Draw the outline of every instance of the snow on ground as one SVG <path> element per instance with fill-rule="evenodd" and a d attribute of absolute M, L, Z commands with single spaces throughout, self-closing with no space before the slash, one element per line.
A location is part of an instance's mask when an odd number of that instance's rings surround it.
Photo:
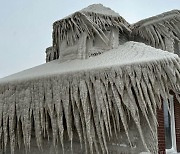
<path fill-rule="evenodd" d="M 153 61 L 152 62 L 169 58 L 174 58 L 179 57 L 176 55 L 168 52 L 153 48 L 142 43 L 140 43 L 131 41 L 129 42 L 124 43 L 126 44 L 121 45 L 116 49 L 111 50 L 102 54 L 98 56 L 83 60 L 78 60 L 78 59 L 59 63 L 61 62 L 59 60 L 55 60 L 38 66 L 33 68 L 29 69 L 23 71 L 9 76 L 4 78 L 0 79 L 0 83 L 13 81 L 24 80 L 46 76 L 58 74 L 62 74 L 72 72 L 102 68 L 117 66 L 132 65 L 137 64 L 135 65 L 146 63 Z"/>

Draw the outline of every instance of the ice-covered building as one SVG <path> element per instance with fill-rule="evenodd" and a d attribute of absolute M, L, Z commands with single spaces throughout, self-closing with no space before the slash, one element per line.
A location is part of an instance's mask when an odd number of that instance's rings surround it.
<path fill-rule="evenodd" d="M 180 18 L 179 11 L 172 11 L 168 13 L 139 22 L 137 24 L 131 25 L 117 13 L 106 7 L 100 4 L 92 5 L 61 20 L 57 21 L 53 24 L 53 46 L 46 49 L 46 63 L 42 65 L 20 72 L 4 78 L 0 79 L 0 148 L 8 153 L 63 153 L 67 154 L 72 153 L 125 153 L 132 154 L 144 152 L 159 153 L 165 153 L 165 149 L 178 151 L 180 147 L 179 117 L 180 73 L 180 59 L 178 55 L 163 50 L 170 49 L 164 35 L 160 33 L 163 29 L 155 29 L 157 24 L 164 25 L 164 30 L 168 29 L 169 33 L 173 33 L 174 44 L 179 44 Z M 159 20 L 151 20 L 154 19 L 159 18 Z M 172 30 L 173 25 L 175 29 Z"/>
<path fill-rule="evenodd" d="M 100 54 L 104 52 L 118 47 L 119 44 L 124 42 L 128 40 L 127 38 L 130 33 L 129 25 L 128 22 L 117 13 L 111 10 L 100 5 L 97 5 L 96 8 L 94 6 L 90 6 L 67 17 L 58 21 L 54 22 L 53 27 L 53 44 L 54 52 L 56 55 L 56 59 L 63 61 L 71 59 L 86 59 L 93 56 Z M 51 57 L 55 55 L 53 53 Z M 52 59 L 54 58 L 49 58 Z"/>

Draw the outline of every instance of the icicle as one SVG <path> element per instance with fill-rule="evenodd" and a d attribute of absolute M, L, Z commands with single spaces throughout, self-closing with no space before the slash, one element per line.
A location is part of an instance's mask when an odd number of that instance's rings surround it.
<path fill-rule="evenodd" d="M 38 92 L 39 94 L 38 90 L 39 86 L 38 88 L 38 83 L 32 83 L 33 91 L 34 98 L 32 99 L 34 99 L 33 102 L 34 103 L 33 106 L 34 104 L 33 109 L 33 116 L 34 120 L 35 132 L 36 140 L 38 148 L 42 150 L 42 132 L 41 128 L 40 115 L 39 101 L 39 97 Z M 50 99 L 49 101 L 51 102 Z"/>
<path fill-rule="evenodd" d="M 45 88 L 43 82 L 44 81 L 40 81 L 38 82 L 39 90 L 39 100 L 40 114 L 40 119 L 41 123 L 42 131 L 44 135 L 45 138 L 46 128 L 46 127 L 45 116 L 46 118 L 44 109 L 45 107 L 45 101 L 44 103 L 45 99 L 44 101 L 45 92 Z"/>
<path fill-rule="evenodd" d="M 146 86 L 143 80 L 141 82 L 141 86 L 143 90 L 144 97 L 149 109 L 151 114 L 152 114 L 152 118 L 154 122 L 155 125 L 157 122 L 156 115 L 155 115 L 152 107 L 151 102 L 149 98 L 149 97 Z"/>
<path fill-rule="evenodd" d="M 93 85 L 94 88 L 95 92 L 94 90 L 95 97 L 95 101 L 97 108 L 95 108 L 95 110 L 93 114 L 94 116 L 94 120 L 95 124 L 98 137 L 101 147 L 103 153 L 105 153 L 106 146 L 105 148 L 104 141 L 106 140 L 104 140 L 102 124 L 103 123 L 103 119 L 101 115 L 100 104 L 99 99 L 98 92 L 100 89 L 98 91 L 98 88 L 101 88 L 97 86 L 99 85 L 96 85 L 96 81 L 94 79 L 92 80 L 91 78 Z"/>
<path fill-rule="evenodd" d="M 74 80 L 74 82 L 75 82 L 73 87 L 74 91 L 74 96 L 73 94 L 75 102 L 78 109 L 79 115 L 80 115 L 81 123 L 82 130 L 85 144 L 85 149 L 87 154 L 87 148 L 88 150 L 87 145 L 87 139 L 85 125 L 85 120 L 82 109 L 80 106 L 80 98 L 79 94 L 80 96 L 79 92 L 77 80 Z"/>
<path fill-rule="evenodd" d="M 107 99 L 105 88 L 106 87 L 102 84 L 104 83 L 99 83 L 101 84 L 100 88 L 101 86 L 102 97 L 103 101 L 101 102 L 105 104 L 103 105 L 104 107 L 103 106 L 104 109 L 102 110 L 107 112 L 103 112 L 103 115 L 105 119 L 104 122 L 105 120 L 105 125 L 108 137 L 110 140 L 110 133 L 111 129 L 110 131 L 111 127 L 110 124 L 111 126 L 110 119 L 109 108 L 108 104 Z"/>
<path fill-rule="evenodd" d="M 104 127 L 104 123 L 107 124 L 106 109 L 104 105 L 103 99 L 101 91 L 100 87 L 101 89 L 101 84 L 99 79 L 96 79 L 95 83 L 94 87 L 95 85 L 95 95 L 97 107 L 99 115 L 99 121 L 100 123 L 102 136 L 105 148 L 107 153 L 108 153 L 107 145 L 106 144 L 106 140 Z"/>
<path fill-rule="evenodd" d="M 61 89 L 62 87 L 62 83 L 58 80 L 56 84 L 57 84 L 58 87 L 57 88 L 58 94 L 57 99 L 57 103 L 54 105 L 56 106 L 57 120 L 59 130 L 59 134 L 62 147 L 63 153 L 64 154 L 64 142 L 63 137 L 64 133 L 63 118 L 63 109 L 62 102 L 63 94 Z"/>
<path fill-rule="evenodd" d="M 120 132 L 120 125 L 119 121 L 120 123 L 119 117 L 117 105 L 115 102 L 115 98 L 114 100 L 113 98 L 112 103 L 114 107 L 113 109 L 114 109 L 115 116 L 116 122 L 116 126 L 118 131 Z M 113 73 L 112 71 L 109 75 L 111 88 L 112 96 L 114 92 L 114 81 L 113 81 L 115 77 L 114 71 Z"/>
<path fill-rule="evenodd" d="M 22 101 L 23 106 L 21 107 L 23 107 L 22 120 L 23 131 L 24 141 L 25 148 L 26 152 L 28 150 L 30 150 L 31 136 L 31 117 L 30 113 L 31 107 L 31 103 L 30 88 L 26 88 L 28 89 L 24 90 L 24 100 L 22 100 L 23 102 Z"/>
<path fill-rule="evenodd" d="M 104 87 L 104 86 L 99 78 L 98 81 L 96 78 L 96 86 L 98 87 L 97 92 L 99 94 L 97 94 L 99 97 L 98 101 L 99 105 L 99 110 L 102 110 L 98 112 L 101 113 L 102 111 L 103 119 L 103 120 L 105 124 L 105 127 L 109 138 L 110 131 L 109 133 L 109 127 L 107 127 L 111 124 L 109 123 L 108 125 L 108 121 L 109 111 L 107 111 L 108 109 L 107 99 L 105 97 L 106 93 Z M 99 117 L 101 116 L 100 114 Z"/>
<path fill-rule="evenodd" d="M 106 106 L 108 107 L 109 117 L 109 122 L 110 120 L 110 116 L 112 116 L 113 120 L 114 118 L 114 116 L 112 114 L 112 108 L 111 97 L 109 91 L 109 87 L 108 83 L 109 85 L 108 81 L 109 83 L 108 79 L 104 79 L 103 83 L 104 83 L 106 93 L 107 101 L 107 105 Z M 112 129 L 111 122 L 108 123 L 110 123 L 109 127 L 111 137 L 112 135 Z M 113 121 L 114 124 L 114 120 Z M 115 130 L 116 132 L 116 129 Z"/>
<path fill-rule="evenodd" d="M 2 126 L 3 122 L 3 111 L 4 97 L 4 93 L 0 93 L 0 125 Z M 3 127 L 1 127 L 0 128 L 0 139 L 1 143 L 0 143 L 2 146 L 1 147 L 3 148 Z M 4 88 L 3 87 L 3 89 L 4 89 Z M 12 114 L 13 114 L 13 113 L 12 112 Z M 10 128 L 11 128 L 11 127 L 10 126 Z"/>
<path fill-rule="evenodd" d="M 8 109 L 9 102 L 8 104 L 9 99 L 8 101 L 9 97 L 9 87 L 7 87 L 9 86 L 5 87 L 5 91 L 4 96 L 6 97 L 4 97 L 3 112 L 3 135 L 4 139 L 3 137 L 4 146 L 4 150 L 6 151 L 8 140 L 8 130 L 7 126 L 8 122 L 8 111 L 7 113 Z"/>
<path fill-rule="evenodd" d="M 152 29 L 152 26 L 147 26 L 149 27 L 145 27 L 146 30 L 148 34 L 148 39 L 149 37 L 151 41 L 153 46 L 155 47 L 156 46 L 156 42 L 155 44 L 156 40 L 154 38 L 152 31 L 149 29 Z"/>
<path fill-rule="evenodd" d="M 80 92 L 80 97 L 81 101 L 84 114 L 86 123 L 85 122 L 86 126 L 86 132 L 89 144 L 91 154 L 92 152 L 93 154 L 93 143 L 91 133 L 91 114 L 90 109 L 91 111 L 88 98 L 88 93 L 87 86 L 85 82 L 86 81 L 81 80 L 79 85 L 80 87 L 79 86 Z"/>
<path fill-rule="evenodd" d="M 129 102 L 127 101 L 129 101 L 128 97 L 130 97 L 126 94 L 128 93 L 124 93 L 123 100 L 123 102 L 127 107 L 130 111 L 132 119 L 133 119 L 136 125 L 140 135 L 141 139 L 146 150 L 149 151 L 146 143 L 144 138 L 141 126 L 139 117 L 139 113 L 138 112 L 133 105 Z"/>
<path fill-rule="evenodd" d="M 129 71 L 130 74 L 129 75 L 132 83 L 133 83 L 135 84 L 132 84 L 134 92 L 135 97 L 134 95 L 135 98 L 136 96 L 137 102 L 135 103 L 139 104 L 139 108 L 141 109 L 142 113 L 144 116 L 147 122 L 150 129 L 154 136 L 155 134 L 151 126 L 150 121 L 148 117 L 148 113 L 146 103 L 145 104 L 143 96 L 141 90 L 142 89 L 139 89 L 139 93 L 135 83 L 135 79 L 134 73 L 133 73 Z M 145 75 L 144 73 L 145 79 L 148 83 L 147 78 L 146 73 Z M 138 82 L 138 87 L 140 88 L 140 86 Z M 156 107 L 156 105 L 154 109 L 155 111 Z M 141 97 L 138 96 L 140 95 Z"/>
<path fill-rule="evenodd" d="M 120 91 L 120 95 L 117 90 L 119 88 L 115 89 L 117 88 L 114 88 L 113 92 L 115 100 L 117 104 L 117 107 L 119 111 L 120 116 L 123 126 L 125 130 L 126 135 L 128 139 L 130 145 L 132 148 L 132 144 L 129 136 L 128 127 L 127 120 L 125 114 L 125 112 L 122 106 L 121 95 L 120 97 L 121 92 Z"/>
<path fill-rule="evenodd" d="M 8 111 L 9 117 L 9 134 L 10 142 L 11 154 L 14 154 L 15 144 L 15 133 L 14 129 L 15 125 L 14 126 L 15 120 L 15 100 L 14 87 L 10 86 L 9 89 L 10 87 L 10 91 L 9 102 L 11 105 L 9 107 L 9 113 Z M 4 99 L 2 98 L 1 97 L 0 95 L 0 98 L 1 99 Z M 2 132 L 1 130 L 0 137 Z M 3 112 L 1 111 L 0 111 L 1 113 Z M 1 105 L 1 101 L 0 103 Z"/>
<path fill-rule="evenodd" d="M 79 137 L 81 148 L 82 150 L 82 135 L 83 137 L 82 133 L 81 122 L 79 121 L 81 121 L 77 106 L 76 107 L 75 100 L 73 95 L 74 91 L 74 88 L 71 89 L 71 95 L 72 105 L 74 120 L 76 129 Z"/>
<path fill-rule="evenodd" d="M 92 84 L 88 79 L 90 78 L 87 78 L 86 81 L 88 92 L 89 94 L 90 104 L 92 111 L 92 118 L 93 118 L 95 122 L 96 120 L 97 122 L 98 118 L 95 114 L 96 110 L 97 110 L 95 106 L 95 99 L 94 94 L 95 96 L 93 89 Z M 91 129 L 90 127 L 91 131 L 91 135 L 93 140 L 93 144 L 94 142 L 96 152 L 99 153 L 98 147 L 96 139 L 96 134 L 95 130 L 96 126 L 96 122 L 94 125 L 94 123 L 91 119 Z"/>
<path fill-rule="evenodd" d="M 52 91 L 51 90 L 52 96 L 52 103 L 51 101 L 49 105 L 48 103 L 48 105 L 50 112 L 51 123 L 53 136 L 53 142 L 55 148 L 58 142 L 58 130 L 57 115 L 59 113 L 57 113 L 55 108 L 56 104 L 60 103 L 58 102 L 57 102 L 59 98 L 58 94 L 59 94 L 57 81 L 56 78 L 52 78 L 52 83 L 51 87 L 50 87 Z"/>
<path fill-rule="evenodd" d="M 72 128 L 72 120 L 71 109 L 70 100 L 69 85 L 68 81 L 64 80 L 63 86 L 62 88 L 63 94 L 62 98 L 63 98 L 62 100 L 64 111 L 66 122 L 68 135 L 71 142 L 71 152 L 72 150 L 72 141 L 73 137 Z"/>

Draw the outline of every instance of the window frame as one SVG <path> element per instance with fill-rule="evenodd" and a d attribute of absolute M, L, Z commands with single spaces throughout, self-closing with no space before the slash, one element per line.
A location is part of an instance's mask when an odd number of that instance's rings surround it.
<path fill-rule="evenodd" d="M 172 94 L 170 97 L 170 102 L 169 100 L 170 105 L 169 112 L 170 112 L 170 116 L 171 128 L 171 133 L 172 147 L 171 149 L 166 149 L 166 153 L 169 154 L 176 153 L 177 152 L 176 139 L 176 134 L 175 125 L 175 121 L 174 106 L 174 97 Z M 165 101 L 164 103 L 166 103 Z"/>

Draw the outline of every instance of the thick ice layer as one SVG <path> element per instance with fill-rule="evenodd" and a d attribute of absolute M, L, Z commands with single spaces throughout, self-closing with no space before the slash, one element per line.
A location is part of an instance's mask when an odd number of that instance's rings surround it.
<path fill-rule="evenodd" d="M 105 7 L 101 4 L 95 4 L 88 6 L 88 7 L 81 10 L 80 12 L 88 12 L 92 13 L 90 12 L 97 13 L 104 15 L 111 16 L 119 17 L 120 15 L 114 11 L 107 7 Z"/>
<path fill-rule="evenodd" d="M 170 52 L 174 52 L 178 53 L 180 49 L 180 10 L 171 10 L 173 11 L 169 11 L 156 16 L 151 17 L 140 21 L 131 26 L 132 32 L 132 37 L 133 35 L 135 41 L 138 41 L 143 42 L 152 46 L 156 48 L 161 48 L 159 49 L 165 50 Z"/>
<path fill-rule="evenodd" d="M 38 66 L 18 73 L 12 75 L 4 78 L 0 79 L 0 83 L 4 82 L 8 82 L 20 80 L 28 80 L 34 78 L 39 78 L 51 75 L 60 74 L 66 74 L 72 72 L 84 71 L 91 70 L 95 70 L 101 68 L 122 67 L 128 65 L 132 65 L 137 64 L 146 65 L 151 62 L 154 62 L 171 58 L 175 58 L 179 57 L 175 55 L 168 52 L 164 52 L 161 50 L 156 49 L 146 45 L 142 43 L 133 42 L 131 41 L 119 46 L 117 49 L 114 49 L 105 53 L 101 55 L 84 60 L 73 60 L 62 63 L 61 63 L 57 60 Z"/>
<path fill-rule="evenodd" d="M 7 146 L 10 146 L 12 154 L 22 143 L 27 151 L 31 146 L 31 138 L 35 138 L 38 148 L 43 150 L 43 141 L 52 136 L 54 149 L 60 142 L 63 150 L 66 146 L 64 141 L 66 133 L 71 143 L 71 147 L 73 147 L 73 140 L 74 136 L 78 136 L 80 142 L 87 153 L 108 153 L 108 141 L 118 137 L 119 132 L 123 134 L 122 141 L 129 141 L 124 144 L 128 147 L 124 153 L 128 153 L 140 143 L 141 147 L 139 152 L 145 151 L 154 153 L 158 152 L 156 108 L 161 106 L 161 101 L 168 102 L 170 89 L 176 94 L 177 98 L 180 93 L 180 61 L 179 57 L 173 54 L 152 48 L 140 43 L 128 42 L 114 50 L 110 51 L 96 57 L 90 58 L 86 60 L 77 60 L 61 63 L 57 60 L 13 75 L 5 78 L 1 79 L 0 90 L 0 140 L 3 151 L 6 151 Z M 135 138 L 131 137 L 130 128 L 132 123 L 134 123 L 133 135 L 138 134 L 138 143 Z M 149 134 L 143 130 L 147 127 Z M 115 144 L 121 144 L 116 142 Z"/>

